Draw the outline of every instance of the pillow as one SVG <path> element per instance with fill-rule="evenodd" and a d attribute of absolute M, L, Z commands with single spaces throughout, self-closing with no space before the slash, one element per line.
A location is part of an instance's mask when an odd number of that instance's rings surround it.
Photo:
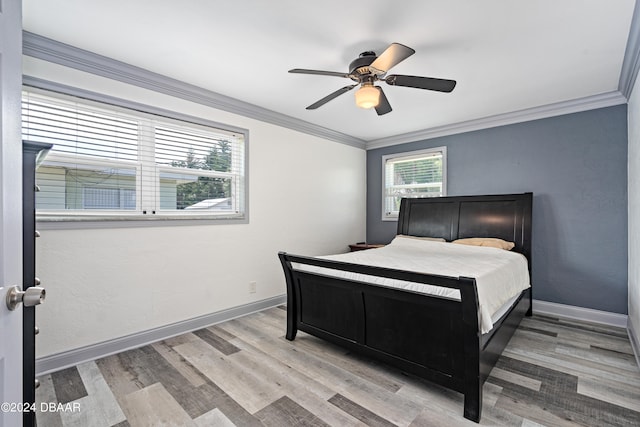
<path fill-rule="evenodd" d="M 510 242 L 497 238 L 467 238 L 463 239 L 454 240 L 452 243 L 462 244 L 476 246 L 480 246 L 491 247 L 508 250 L 510 250 L 516 245 L 512 242 Z"/>
<path fill-rule="evenodd" d="M 398 237 L 413 239 L 420 240 L 436 241 L 441 242 L 446 242 L 446 239 L 442 238 L 432 237 L 423 237 L 419 236 L 403 235 L 398 235 Z"/>

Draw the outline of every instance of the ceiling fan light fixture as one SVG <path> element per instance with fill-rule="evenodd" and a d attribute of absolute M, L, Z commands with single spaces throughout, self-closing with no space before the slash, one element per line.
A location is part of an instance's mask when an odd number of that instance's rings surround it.
<path fill-rule="evenodd" d="M 374 108 L 379 105 L 380 99 L 380 92 L 377 88 L 372 85 L 364 85 L 355 92 L 356 105 L 361 108 L 366 109 Z"/>
<path fill-rule="evenodd" d="M 383 81 L 392 86 L 398 86 L 444 92 L 451 92 L 457 84 L 455 80 L 397 74 L 387 75 L 389 70 L 415 53 L 413 49 L 398 43 L 393 43 L 379 55 L 372 51 L 362 52 L 360 56 L 350 63 L 348 73 L 297 68 L 289 70 L 290 73 L 330 76 L 348 78 L 355 83 L 336 90 L 323 98 L 308 106 L 306 110 L 314 110 L 324 105 L 328 102 L 347 92 L 357 88 L 355 95 L 356 104 L 359 108 L 368 109 L 375 108 L 376 113 L 381 116 L 391 112 L 392 108 L 382 88 L 374 85 L 375 82 Z"/>

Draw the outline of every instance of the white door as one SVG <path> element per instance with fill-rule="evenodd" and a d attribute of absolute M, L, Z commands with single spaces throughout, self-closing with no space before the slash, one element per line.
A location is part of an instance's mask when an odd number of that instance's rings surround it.
<path fill-rule="evenodd" d="M 22 305 L 12 312 L 8 310 L 5 301 L 6 291 L 10 285 L 19 285 L 22 289 L 22 165 L 22 156 L 20 103 L 22 72 L 21 61 L 22 41 L 21 0 L 0 0 L 0 190 L 0 406 L 0 427 L 22 426 L 22 413 L 13 411 L 22 400 Z M 16 407 L 7 406 L 5 402 Z"/>

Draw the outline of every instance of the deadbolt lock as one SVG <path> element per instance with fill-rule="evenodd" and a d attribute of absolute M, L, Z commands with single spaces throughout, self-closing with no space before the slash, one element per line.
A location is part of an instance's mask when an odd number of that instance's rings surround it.
<path fill-rule="evenodd" d="M 21 303 L 23 303 L 25 307 L 30 307 L 41 304 L 44 300 L 46 296 L 46 292 L 44 288 L 36 286 L 29 287 L 26 291 L 22 291 L 19 286 L 13 286 L 8 290 L 6 297 L 6 304 L 9 310 L 14 310 Z"/>

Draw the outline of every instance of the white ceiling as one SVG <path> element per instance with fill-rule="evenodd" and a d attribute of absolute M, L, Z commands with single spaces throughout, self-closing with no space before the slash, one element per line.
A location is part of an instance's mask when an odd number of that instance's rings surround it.
<path fill-rule="evenodd" d="M 423 0 L 348 2 L 341 0 L 308 1 L 296 0 L 122 0 L 23 0 L 23 27 L 27 31 L 158 73 L 223 95 L 367 141 L 376 140 L 502 114 L 617 91 L 635 2 L 631 0 Z M 393 41 L 415 48 L 415 54 L 391 70 L 390 74 L 403 74 L 453 79 L 459 83 L 450 94 L 381 84 L 394 111 L 384 116 L 355 107 L 353 90 L 311 112 L 305 107 L 352 81 L 328 76 L 289 74 L 291 67 L 347 72 L 349 63 L 366 49 L 380 53 Z"/>

